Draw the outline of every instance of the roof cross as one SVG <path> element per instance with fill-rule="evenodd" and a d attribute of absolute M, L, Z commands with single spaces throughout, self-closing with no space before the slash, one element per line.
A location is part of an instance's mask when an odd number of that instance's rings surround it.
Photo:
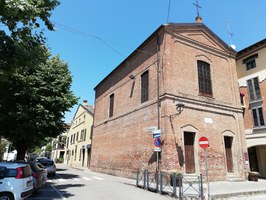
<path fill-rule="evenodd" d="M 197 16 L 199 17 L 200 16 L 199 13 L 199 8 L 203 8 L 199 5 L 198 0 L 195 1 L 197 2 L 192 4 L 195 5 L 197 9 Z"/>

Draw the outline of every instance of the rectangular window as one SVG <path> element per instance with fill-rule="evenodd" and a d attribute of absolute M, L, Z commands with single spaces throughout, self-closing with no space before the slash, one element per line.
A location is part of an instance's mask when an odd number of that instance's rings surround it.
<path fill-rule="evenodd" d="M 201 61 L 197 61 L 198 71 L 198 77 L 199 89 L 199 93 L 202 95 L 212 96 L 212 83 L 211 78 L 210 65 L 208 63 Z"/>
<path fill-rule="evenodd" d="M 79 161 L 81 161 L 81 159 L 82 149 L 80 147 L 79 157 Z"/>
<path fill-rule="evenodd" d="M 257 76 L 256 78 L 255 78 L 248 80 L 247 79 L 247 83 L 249 94 L 249 98 L 250 102 L 258 100 L 262 99 L 261 98 L 260 88 L 259 85 L 259 80 Z"/>
<path fill-rule="evenodd" d="M 111 94 L 109 98 L 109 104 L 110 102 L 109 109 L 109 117 L 112 117 L 113 116 L 114 106 L 114 94 Z"/>
<path fill-rule="evenodd" d="M 245 104 L 244 98 L 244 94 L 242 93 L 240 93 L 240 101 L 242 106 L 246 105 Z"/>
<path fill-rule="evenodd" d="M 149 72 L 148 71 L 144 72 L 141 76 L 141 103 L 143 103 L 147 101 L 148 101 L 149 97 Z"/>
<path fill-rule="evenodd" d="M 77 132 L 76 141 L 80 140 L 79 139 L 79 132 Z"/>
<path fill-rule="evenodd" d="M 243 61 L 243 62 L 246 66 L 246 70 L 248 70 L 252 69 L 256 67 L 256 58 L 258 58 L 258 54 L 251 56 L 247 58 L 244 60 Z"/>
<path fill-rule="evenodd" d="M 254 127 L 264 126 L 265 125 L 264 120 L 263 111 L 262 107 L 257 108 L 253 109 L 252 110 L 253 121 Z"/>
<path fill-rule="evenodd" d="M 83 141 L 84 135 L 84 130 L 85 129 L 81 130 L 80 141 Z"/>
<path fill-rule="evenodd" d="M 69 137 L 67 137 L 66 148 L 68 148 L 69 144 Z"/>
<path fill-rule="evenodd" d="M 92 139 L 93 135 L 93 124 L 91 127 L 90 135 L 90 139 Z"/>
<path fill-rule="evenodd" d="M 77 150 L 77 146 L 75 146 L 75 152 L 74 159 L 76 162 Z"/>
<path fill-rule="evenodd" d="M 86 128 L 84 131 L 84 142 L 86 139 Z"/>

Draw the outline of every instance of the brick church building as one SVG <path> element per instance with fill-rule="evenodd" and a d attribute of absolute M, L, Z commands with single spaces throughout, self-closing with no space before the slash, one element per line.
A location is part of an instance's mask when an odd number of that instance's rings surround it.
<path fill-rule="evenodd" d="M 209 165 L 209 180 L 227 180 L 233 177 L 240 179 L 245 179 L 245 173 L 248 168 L 247 152 L 244 131 L 242 111 L 239 94 L 235 61 L 236 52 L 223 41 L 205 25 L 201 22 L 201 18 L 194 23 L 176 23 L 162 25 L 153 33 L 132 53 L 95 87 L 96 96 L 95 103 L 94 128 L 92 146 L 91 169 L 96 171 L 123 176 L 131 177 L 135 176 L 137 170 L 147 170 L 155 171 L 157 167 L 161 171 L 170 172 L 174 171 L 186 174 L 205 174 L 205 167 L 203 154 L 204 150 L 199 147 L 198 140 L 203 136 L 208 139 L 207 157 Z M 155 152 L 154 139 L 149 130 L 153 127 L 161 131 L 161 152 Z"/>

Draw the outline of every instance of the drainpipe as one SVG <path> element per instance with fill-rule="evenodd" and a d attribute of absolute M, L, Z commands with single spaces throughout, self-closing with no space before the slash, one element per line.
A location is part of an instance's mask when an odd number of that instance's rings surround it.
<path fill-rule="evenodd" d="M 159 130 L 161 127 L 160 122 L 161 124 L 160 119 L 161 118 L 160 111 L 160 93 L 159 95 L 160 91 L 160 79 L 159 81 L 160 75 L 160 68 L 159 70 L 160 64 L 160 60 L 159 53 L 160 49 L 159 42 L 159 33 L 157 36 L 157 63 L 156 61 L 157 65 L 157 80 L 156 78 L 157 86 L 157 124 L 158 122 L 157 126 Z M 156 163 L 156 172 L 160 171 L 159 170 L 159 152 L 156 152 L 156 158 L 157 156 Z"/>

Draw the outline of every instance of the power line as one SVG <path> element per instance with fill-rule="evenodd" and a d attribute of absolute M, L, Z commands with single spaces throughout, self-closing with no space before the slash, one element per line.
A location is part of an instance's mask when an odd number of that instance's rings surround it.
<path fill-rule="evenodd" d="M 125 55 L 121 53 L 110 45 L 103 39 L 95 35 L 90 34 L 79 30 L 62 24 L 57 23 L 57 22 L 52 21 L 52 22 L 54 25 L 55 26 L 67 31 L 77 34 L 78 34 L 91 37 L 100 41 L 109 48 L 118 54 L 123 57 L 127 57 Z"/>
<path fill-rule="evenodd" d="M 78 30 L 79 29 L 74 28 L 58 23 L 54 21 L 51 22 L 55 25 L 54 26 L 73 33 L 90 37 L 96 39 L 100 41 L 106 46 L 121 56 L 125 58 L 127 57 L 127 56 L 117 50 L 111 45 L 108 43 L 113 43 L 117 45 L 122 46 L 114 42 L 108 41 L 98 36 L 82 31 Z M 138 49 L 135 50 L 140 52 L 151 55 L 153 55 L 152 53 Z"/>

